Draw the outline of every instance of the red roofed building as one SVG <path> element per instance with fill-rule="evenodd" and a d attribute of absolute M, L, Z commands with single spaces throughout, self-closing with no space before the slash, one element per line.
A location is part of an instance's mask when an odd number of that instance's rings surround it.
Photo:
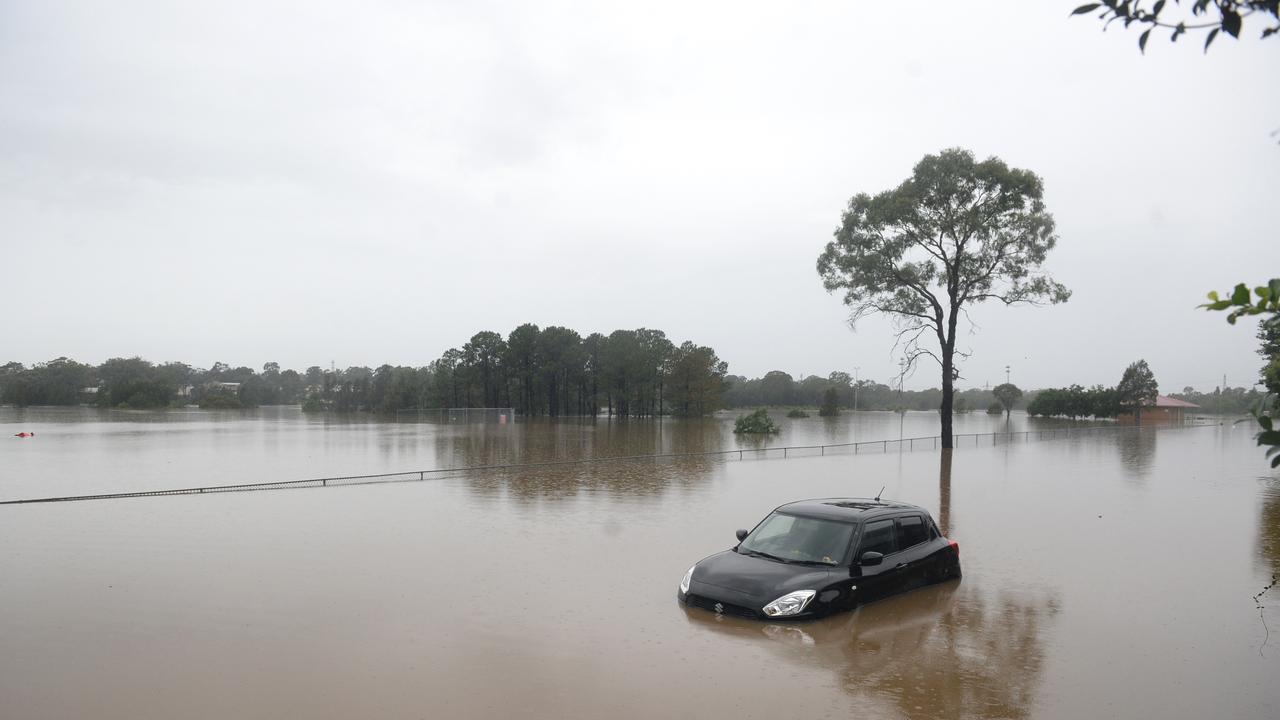
<path fill-rule="evenodd" d="M 1141 414 L 1142 424 L 1182 424 L 1185 420 L 1185 413 L 1189 410 L 1199 409 L 1200 405 L 1162 395 L 1157 395 L 1154 405 L 1144 405 Z M 1131 413 L 1121 413 L 1117 419 L 1120 424 L 1135 424 L 1135 416 Z"/>

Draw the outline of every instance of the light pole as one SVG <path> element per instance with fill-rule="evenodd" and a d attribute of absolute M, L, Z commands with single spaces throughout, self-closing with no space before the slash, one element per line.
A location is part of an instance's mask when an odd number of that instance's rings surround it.
<path fill-rule="evenodd" d="M 1006 384 L 1008 384 L 1010 380 L 1010 366 L 1006 364 Z"/>

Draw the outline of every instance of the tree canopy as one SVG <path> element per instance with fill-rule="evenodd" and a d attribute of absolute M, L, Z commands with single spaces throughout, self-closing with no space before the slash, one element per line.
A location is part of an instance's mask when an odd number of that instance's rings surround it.
<path fill-rule="evenodd" d="M 1145 360 L 1140 359 L 1127 367 L 1116 387 L 1116 401 L 1121 408 L 1133 412 L 1140 421 L 1142 407 L 1154 405 L 1158 392 L 1158 384 L 1151 370 Z"/>
<path fill-rule="evenodd" d="M 818 259 L 817 269 L 828 292 L 844 291 L 844 302 L 852 308 L 851 324 L 872 313 L 884 313 L 895 320 L 898 340 L 910 368 L 922 356 L 930 356 L 941 365 L 943 398 L 941 407 L 943 448 L 952 448 L 953 385 L 959 374 L 955 365 L 957 322 L 970 306 L 991 300 L 1007 304 L 1064 302 L 1071 292 L 1039 269 L 1057 240 L 1053 218 L 1044 205 L 1042 180 L 1029 170 L 1011 168 L 995 156 L 979 163 L 970 151 L 952 148 L 923 158 L 915 167 L 913 175 L 896 188 L 872 196 L 862 192 L 851 199 L 833 239 Z"/>
<path fill-rule="evenodd" d="M 1021 398 L 1023 394 L 1022 390 L 1012 383 L 1003 383 L 993 388 L 993 393 L 1004 409 L 1006 415 L 1010 414 L 1016 401 Z"/>

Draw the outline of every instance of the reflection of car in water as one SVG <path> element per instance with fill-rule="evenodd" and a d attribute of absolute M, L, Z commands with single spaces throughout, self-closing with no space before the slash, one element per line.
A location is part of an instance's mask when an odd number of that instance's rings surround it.
<path fill-rule="evenodd" d="M 856 658 L 875 656 L 886 652 L 892 655 L 910 655 L 941 625 L 945 625 L 954 606 L 958 583 L 946 582 L 908 594 L 890 603 L 877 603 L 860 607 L 853 612 L 810 623 L 764 623 L 722 615 L 712 615 L 688 607 L 685 612 L 691 624 L 721 633 L 747 638 L 763 636 L 796 650 L 817 649 L 820 658 L 832 652 L 843 659 L 842 664 L 847 664 L 850 652 Z"/>
<path fill-rule="evenodd" d="M 943 537 L 928 512 L 918 506 L 888 501 L 857 499 L 821 499 L 795 502 L 778 507 L 750 532 L 738 530 L 739 545 L 699 561 L 681 579 L 678 596 L 684 604 L 724 614 L 767 619 L 818 617 L 961 575 L 958 544 Z"/>

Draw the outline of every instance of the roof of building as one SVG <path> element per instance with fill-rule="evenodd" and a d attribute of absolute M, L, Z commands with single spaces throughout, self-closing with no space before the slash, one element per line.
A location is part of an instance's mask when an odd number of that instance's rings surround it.
<path fill-rule="evenodd" d="M 1193 403 L 1170 397 L 1158 394 L 1155 403 L 1155 407 L 1180 408 L 1198 408 L 1201 407 Z"/>

